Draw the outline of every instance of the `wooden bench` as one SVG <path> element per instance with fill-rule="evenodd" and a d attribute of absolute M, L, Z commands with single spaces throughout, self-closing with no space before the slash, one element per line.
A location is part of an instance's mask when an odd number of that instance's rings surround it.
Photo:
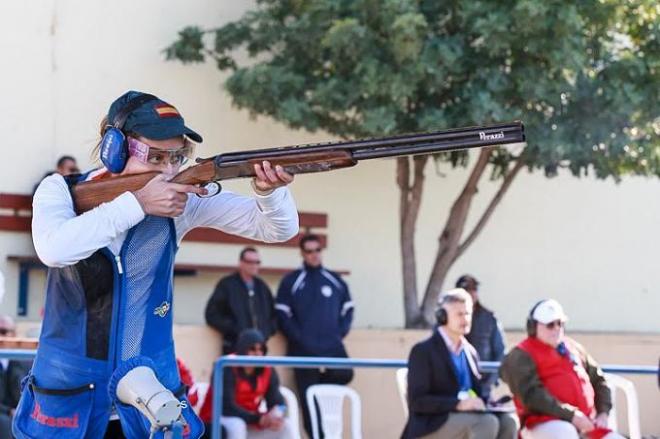
<path fill-rule="evenodd" d="M 300 237 L 305 233 L 314 233 L 320 237 L 323 247 L 327 246 L 327 235 L 321 230 L 327 228 L 328 220 L 327 215 L 323 213 L 307 212 L 299 212 L 300 234 L 288 241 L 279 243 L 265 243 L 231 235 L 209 228 L 200 228 L 192 230 L 184 236 L 183 241 L 210 243 L 297 248 Z M 0 231 L 21 232 L 31 233 L 32 196 L 28 195 L 4 193 L 0 193 Z M 30 271 L 34 269 L 46 269 L 45 265 L 34 255 L 8 255 L 6 260 L 18 264 L 19 273 L 17 315 L 22 316 L 27 315 Z M 230 272 L 236 270 L 236 265 L 222 265 L 183 263 L 176 263 L 174 269 L 175 276 L 195 275 L 199 272 Z M 261 266 L 259 272 L 263 275 L 271 275 L 282 276 L 298 267 L 275 267 Z M 344 275 L 350 274 L 348 270 L 338 271 Z"/>
<path fill-rule="evenodd" d="M 26 195 L 0 193 L 0 230 L 23 232 L 31 230 L 32 196 Z"/>
<path fill-rule="evenodd" d="M 285 242 L 273 243 L 264 243 L 224 233 L 214 229 L 206 228 L 198 228 L 191 231 L 184 236 L 183 241 L 214 243 L 246 245 L 261 245 L 287 247 L 297 247 L 300 238 L 303 234 L 313 232 L 320 236 L 323 245 L 327 247 L 327 235 L 323 232 L 317 230 L 327 228 L 327 214 L 310 212 L 299 212 L 299 221 L 301 233 L 297 236 Z M 32 199 L 31 195 L 0 193 L 0 231 L 31 232 Z"/>
<path fill-rule="evenodd" d="M 0 349 L 15 349 L 28 350 L 37 349 L 38 345 L 38 338 L 32 338 L 10 337 L 2 336 L 0 339 Z"/>
<path fill-rule="evenodd" d="M 38 269 L 45 270 L 47 267 L 34 255 L 28 256 L 8 255 L 6 260 L 18 264 L 19 274 L 18 290 L 17 313 L 18 317 L 27 315 L 28 304 L 30 272 L 34 269 Z M 223 272 L 227 273 L 236 270 L 236 265 L 214 265 L 206 264 L 176 263 L 174 267 L 174 276 L 188 276 L 195 275 L 199 272 Z M 297 268 L 295 267 L 272 267 L 264 266 L 259 269 L 260 275 L 270 275 L 281 276 Z M 344 275 L 351 274 L 345 270 L 338 272 Z"/>

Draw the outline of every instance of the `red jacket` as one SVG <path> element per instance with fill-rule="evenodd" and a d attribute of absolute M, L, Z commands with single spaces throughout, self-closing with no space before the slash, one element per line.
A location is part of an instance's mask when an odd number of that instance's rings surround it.
<path fill-rule="evenodd" d="M 531 356 L 536 366 L 539 378 L 549 393 L 559 401 L 569 404 L 577 408 L 587 416 L 592 418 L 595 414 L 595 392 L 580 356 L 571 340 L 566 337 L 565 344 L 568 350 L 564 355 L 560 354 L 557 349 L 542 342 L 536 338 L 528 337 L 517 346 Z M 518 414 L 525 427 L 530 427 L 556 418 L 550 415 L 530 413 L 517 396 L 514 400 Z"/>
<path fill-rule="evenodd" d="M 195 406 L 198 401 L 198 396 L 197 391 L 194 387 L 194 382 L 191 371 L 188 368 L 183 362 L 183 361 L 178 358 L 176 360 L 182 384 L 186 386 L 188 394 L 186 395 L 191 406 Z"/>
<path fill-rule="evenodd" d="M 225 373 L 233 373 L 235 381 L 234 394 L 234 399 L 239 407 L 251 413 L 258 414 L 258 409 L 268 390 L 271 383 L 272 367 L 264 367 L 262 373 L 258 374 L 256 378 L 256 385 L 254 388 L 250 382 L 238 373 L 238 368 L 231 368 Z M 210 386 L 206 395 L 198 416 L 206 423 L 211 423 L 212 416 L 213 394 L 213 386 Z M 233 389 L 223 389 L 229 393 Z"/>

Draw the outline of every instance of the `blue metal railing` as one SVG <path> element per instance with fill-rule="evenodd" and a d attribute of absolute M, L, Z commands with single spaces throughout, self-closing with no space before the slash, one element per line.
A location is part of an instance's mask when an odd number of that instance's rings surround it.
<path fill-rule="evenodd" d="M 213 402 L 212 439 L 221 439 L 220 416 L 222 409 L 223 376 L 225 366 L 284 366 L 300 368 L 316 368 L 320 367 L 333 368 L 396 368 L 407 367 L 407 360 L 399 359 L 365 359 L 314 357 L 273 357 L 239 356 L 230 355 L 221 357 L 215 362 L 213 376 Z M 611 373 L 655 375 L 659 373 L 658 366 L 601 365 L 603 371 Z M 500 362 L 479 362 L 479 369 L 486 372 L 493 372 L 498 370 Z"/>
<path fill-rule="evenodd" d="M 396 368 L 407 367 L 407 360 L 401 359 L 358 359 L 315 357 L 234 356 L 221 356 L 214 364 L 213 383 L 213 402 L 212 439 L 221 439 L 220 418 L 222 410 L 223 376 L 225 367 L 232 366 L 283 366 L 301 368 L 316 368 L 320 367 L 333 368 Z M 659 367 L 651 366 L 621 365 L 601 365 L 604 372 L 623 374 L 659 375 Z M 0 358 L 25 359 L 32 359 L 36 355 L 36 350 L 8 349 L 0 349 Z M 495 372 L 499 367 L 499 362 L 479 362 L 479 369 L 486 372 Z"/>
<path fill-rule="evenodd" d="M 36 350 L 17 349 L 0 349 L 0 358 L 12 359 L 19 360 L 33 360 L 36 354 Z"/>

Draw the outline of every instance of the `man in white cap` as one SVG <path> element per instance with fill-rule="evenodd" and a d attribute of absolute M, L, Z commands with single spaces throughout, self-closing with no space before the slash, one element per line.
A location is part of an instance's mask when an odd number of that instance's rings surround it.
<path fill-rule="evenodd" d="M 500 369 L 500 377 L 510 386 L 522 426 L 521 437 L 525 439 L 547 439 L 551 438 L 572 439 L 584 438 L 595 439 L 614 439 L 623 437 L 608 429 L 608 414 L 612 406 L 611 394 L 600 367 L 582 346 L 564 334 L 564 327 L 567 317 L 559 303 L 552 299 L 545 299 L 535 304 L 528 314 L 526 327 L 528 336 L 505 356 Z"/>

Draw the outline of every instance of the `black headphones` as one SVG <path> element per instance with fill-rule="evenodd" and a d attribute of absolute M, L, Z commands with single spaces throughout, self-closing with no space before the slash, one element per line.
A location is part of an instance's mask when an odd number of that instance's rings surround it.
<path fill-rule="evenodd" d="M 112 173 L 120 173 L 125 168 L 128 157 L 128 147 L 123 129 L 125 122 L 132 112 L 148 102 L 159 99 L 155 96 L 150 94 L 142 94 L 130 100 L 120 109 L 104 131 L 100 146 L 100 158 L 104 166 Z"/>
<path fill-rule="evenodd" d="M 446 325 L 448 320 L 448 317 L 446 309 L 440 304 L 437 308 L 435 312 L 435 315 L 437 323 L 440 326 Z"/>
<path fill-rule="evenodd" d="M 536 337 L 536 327 L 537 321 L 532 317 L 535 311 L 542 303 L 546 302 L 546 298 L 536 303 L 531 309 L 527 318 L 526 323 L 526 329 L 528 336 L 532 337 Z"/>
<path fill-rule="evenodd" d="M 436 307 L 435 311 L 435 315 L 437 323 L 440 326 L 446 325 L 448 322 L 448 315 L 447 310 L 442 306 L 447 302 L 447 298 L 452 297 L 456 297 L 457 293 L 451 290 L 441 295 Z M 469 299 L 469 292 L 463 291 L 467 296 Z"/>

